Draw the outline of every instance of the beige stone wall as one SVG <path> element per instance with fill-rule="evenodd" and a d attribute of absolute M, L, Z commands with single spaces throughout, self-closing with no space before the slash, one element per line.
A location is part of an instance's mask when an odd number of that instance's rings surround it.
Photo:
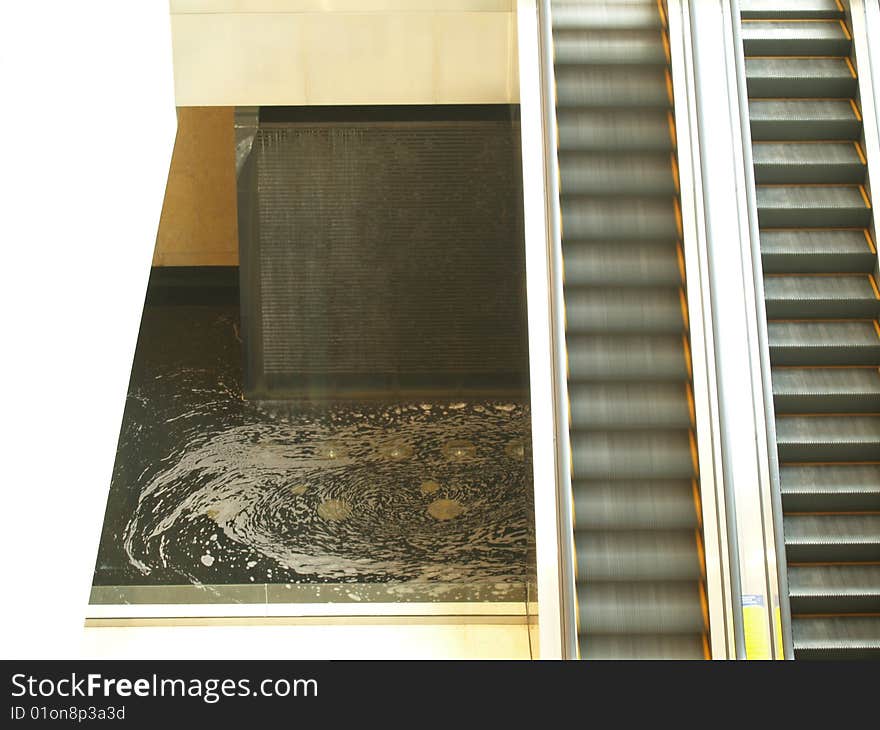
<path fill-rule="evenodd" d="M 180 107 L 178 111 L 178 128 L 163 206 L 153 263 L 158 266 L 238 265 L 237 221 L 233 113 L 232 107 Z"/>
<path fill-rule="evenodd" d="M 515 0 L 170 0 L 176 98 L 178 106 L 221 105 L 444 104 L 459 103 L 516 103 L 518 94 Z"/>

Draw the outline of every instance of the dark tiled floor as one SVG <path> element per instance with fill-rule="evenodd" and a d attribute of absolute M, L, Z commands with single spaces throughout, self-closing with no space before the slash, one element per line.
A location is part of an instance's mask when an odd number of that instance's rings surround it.
<path fill-rule="evenodd" d="M 533 563 L 532 499 L 528 407 L 523 403 L 498 401 L 301 404 L 255 404 L 242 400 L 237 306 L 215 302 L 209 305 L 151 303 L 145 309 L 114 470 L 94 580 L 95 586 L 306 584 L 365 584 L 412 589 L 429 597 L 437 584 L 470 585 L 485 598 L 487 586 L 522 585 Z"/>

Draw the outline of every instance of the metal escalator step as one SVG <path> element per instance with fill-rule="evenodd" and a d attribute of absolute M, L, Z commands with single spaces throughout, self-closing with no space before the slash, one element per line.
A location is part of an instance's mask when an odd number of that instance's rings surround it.
<path fill-rule="evenodd" d="M 880 616 L 823 616 L 819 617 L 794 617 L 792 623 L 793 643 L 797 659 L 824 659 L 828 660 L 875 659 L 880 658 Z"/>
<path fill-rule="evenodd" d="M 783 520 L 787 560 L 794 563 L 811 562 L 880 562 L 880 515 L 876 514 L 807 514 L 803 515 L 785 515 Z"/>
<path fill-rule="evenodd" d="M 681 284 L 681 275 L 678 263 L 676 242 L 671 241 L 621 241 L 612 243 L 600 242 L 573 244 L 567 247 L 564 262 L 565 285 L 583 286 L 587 285 L 624 286 L 630 287 L 677 286 Z"/>
<path fill-rule="evenodd" d="M 780 460 L 788 462 L 813 461 L 857 461 L 875 459 L 880 452 L 880 415 L 848 414 L 844 416 L 821 415 L 817 416 L 788 416 L 778 415 L 776 420 L 777 442 Z"/>
<path fill-rule="evenodd" d="M 656 634 L 700 634 L 705 630 L 698 582 L 662 582 L 608 583 L 598 582 L 578 586 L 579 629 L 591 635 Z"/>
<path fill-rule="evenodd" d="M 569 153 L 559 156 L 561 191 L 564 196 L 583 194 L 597 196 L 612 196 L 652 195 L 665 196 L 667 200 L 677 193 L 670 154 L 651 155 L 643 152 L 638 154 Z"/>
<path fill-rule="evenodd" d="M 621 65 L 628 66 L 651 65 L 666 65 L 667 60 L 660 30 L 636 31 L 617 31 L 591 30 L 557 31 L 553 38 L 555 67 L 572 64 L 583 65 Z"/>
<path fill-rule="evenodd" d="M 685 326 L 679 289 L 638 289 L 630 287 L 600 288 L 593 287 L 581 289 L 567 287 L 565 295 L 567 331 L 574 334 L 635 333 L 671 333 L 682 332 Z"/>
<path fill-rule="evenodd" d="M 677 237 L 678 226 L 672 201 L 654 198 L 635 198 L 597 199 L 564 197 L 562 201 L 562 221 L 564 246 L 567 239 L 588 240 L 639 239 L 654 239 L 673 240 Z"/>
<path fill-rule="evenodd" d="M 690 439 L 687 431 L 592 431 L 576 430 L 571 433 L 573 472 L 574 479 L 687 479 L 695 476 L 695 467 L 692 456 Z"/>
<path fill-rule="evenodd" d="M 632 153 L 661 151 L 669 152 L 674 148 L 667 110 L 618 110 L 560 109 L 557 113 L 559 152 L 576 151 L 597 151 L 601 152 L 624 151 Z"/>
<path fill-rule="evenodd" d="M 772 372 L 772 383 L 776 413 L 801 413 L 880 412 L 880 372 L 878 368 L 862 367 L 858 368 L 774 368 Z"/>
<path fill-rule="evenodd" d="M 695 530 L 665 531 L 579 531 L 575 533 L 577 576 L 578 581 L 678 581 L 682 580 L 699 581 L 702 573 Z"/>
<path fill-rule="evenodd" d="M 832 271 L 843 272 L 871 272 L 877 258 L 864 229 L 763 229 L 760 234 L 763 267 L 765 273 L 816 273 Z"/>
<path fill-rule="evenodd" d="M 557 105 L 561 107 L 631 107 L 669 108 L 671 104 L 666 85 L 666 72 L 660 68 L 582 67 L 568 67 L 564 66 L 556 70 Z"/>
<path fill-rule="evenodd" d="M 749 109 L 752 140 L 830 140 L 835 139 L 854 140 L 860 137 L 862 123 L 852 102 L 848 99 L 749 99 Z"/>
<path fill-rule="evenodd" d="M 871 365 L 880 362 L 880 330 L 876 321 L 859 321 L 795 322 L 774 321 L 768 322 L 768 332 L 772 365 L 793 365 L 797 366 L 816 365 Z"/>
<path fill-rule="evenodd" d="M 788 275 L 765 275 L 764 283 L 767 317 L 797 319 L 817 317 L 824 318 L 866 318 L 876 316 L 880 307 L 880 303 L 871 274 L 822 274 Z"/>
<path fill-rule="evenodd" d="M 880 565 L 852 565 L 788 566 L 788 582 L 792 613 L 802 614 L 835 613 L 880 613 Z"/>
<path fill-rule="evenodd" d="M 760 184 L 818 183 L 823 184 L 848 183 L 862 184 L 865 179 L 866 166 L 854 142 L 833 142 L 754 142 L 753 149 L 755 180 Z"/>
<path fill-rule="evenodd" d="M 657 4 L 648 0 L 622 3 L 599 3 L 567 2 L 555 0 L 551 3 L 552 26 L 555 34 L 557 30 L 585 29 L 598 30 L 624 30 L 661 28 L 661 21 Z"/>
<path fill-rule="evenodd" d="M 635 336 L 580 336 L 568 334 L 567 339 L 567 349 L 570 381 L 576 382 L 605 380 L 610 381 L 645 380 L 658 381 L 671 380 L 682 381 L 688 377 L 688 365 L 681 337 L 649 335 Z"/>
<path fill-rule="evenodd" d="M 851 97 L 857 93 L 858 83 L 846 58 L 831 58 L 776 56 L 767 57 L 759 56 L 745 59 L 747 90 L 750 97 L 765 98 L 794 98 L 798 97 L 831 98 Z"/>
<path fill-rule="evenodd" d="M 661 635 L 620 636 L 608 635 L 580 637 L 579 644 L 580 658 L 590 660 L 656 660 L 660 659 L 683 660 L 700 660 L 705 658 L 702 637 L 698 635 L 681 635 L 677 636 Z"/>
<path fill-rule="evenodd" d="M 880 464 L 825 464 L 819 465 L 783 464 L 780 468 L 780 477 L 783 506 L 786 511 L 842 511 L 865 510 L 880 511 Z"/>
<path fill-rule="evenodd" d="M 688 402 L 688 394 L 683 384 L 669 383 L 592 383 L 588 384 L 573 384 L 569 391 L 571 422 L 574 428 L 588 428 L 618 430 L 652 428 L 688 428 L 691 424 L 691 414 Z"/>
<path fill-rule="evenodd" d="M 694 499 L 694 486 L 691 480 L 647 480 L 633 481 L 574 481 L 573 490 L 576 529 L 666 530 L 685 529 L 693 530 L 699 527 Z"/>
<path fill-rule="evenodd" d="M 866 227 L 870 224 L 871 214 L 863 189 L 857 185 L 757 185 L 758 216 L 761 227 Z"/>
<path fill-rule="evenodd" d="M 849 55 L 851 40 L 848 32 L 840 20 L 743 20 L 742 31 L 744 52 L 748 56 L 760 55 L 837 56 Z"/>
<path fill-rule="evenodd" d="M 840 8 L 836 0 L 742 0 L 740 4 L 742 18 L 748 19 L 759 18 L 763 19 L 774 18 L 785 19 L 808 18 L 843 18 L 845 14 Z"/>

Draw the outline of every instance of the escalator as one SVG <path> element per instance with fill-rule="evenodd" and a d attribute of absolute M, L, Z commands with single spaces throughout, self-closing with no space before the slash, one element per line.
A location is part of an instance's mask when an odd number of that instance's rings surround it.
<path fill-rule="evenodd" d="M 571 441 L 579 653 L 582 658 L 709 658 L 708 627 L 691 367 L 668 39 L 664 6 L 654 0 L 614 2 L 559 0 L 551 3 L 558 132 Z"/>
<path fill-rule="evenodd" d="M 880 657 L 880 369 L 880 296 L 876 276 L 877 256 L 869 193 L 853 43 L 842 6 L 837 0 L 743 1 L 742 24 L 775 411 L 794 651 L 796 659 Z"/>

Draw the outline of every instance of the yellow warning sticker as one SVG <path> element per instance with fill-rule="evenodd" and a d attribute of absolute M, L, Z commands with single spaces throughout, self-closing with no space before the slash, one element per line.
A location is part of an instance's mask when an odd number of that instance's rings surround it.
<path fill-rule="evenodd" d="M 745 637 L 746 659 L 753 660 L 771 659 L 771 653 L 770 638 L 764 596 L 759 594 L 744 594 L 742 598 L 743 612 L 743 620 Z"/>

